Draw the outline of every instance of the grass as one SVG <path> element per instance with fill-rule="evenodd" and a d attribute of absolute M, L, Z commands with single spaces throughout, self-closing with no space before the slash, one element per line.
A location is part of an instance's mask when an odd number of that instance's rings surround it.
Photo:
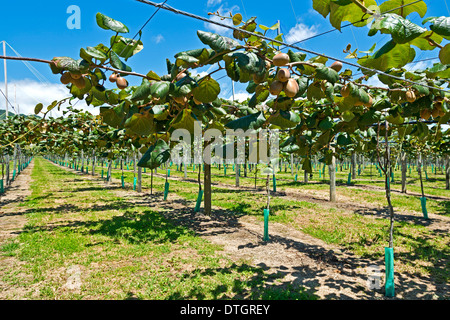
<path fill-rule="evenodd" d="M 285 285 L 276 286 L 266 283 L 272 279 L 261 268 L 252 266 L 244 261 L 233 261 L 223 255 L 221 247 L 195 235 L 191 229 L 170 222 L 159 212 L 149 209 L 145 205 L 133 204 L 116 195 L 113 190 L 108 190 L 37 157 L 32 174 L 31 195 L 22 205 L 25 210 L 28 221 L 24 231 L 15 239 L 3 244 L 0 251 L 1 255 L 18 258 L 22 262 L 13 268 L 2 268 L 0 273 L 4 282 L 17 288 L 10 293 L 9 299 L 19 298 L 14 292 L 20 293 L 20 298 L 35 299 L 174 299 L 316 299 L 315 295 L 298 286 L 291 286 L 285 291 Z M 77 290 L 63 289 L 69 276 L 68 271 L 72 265 L 80 268 L 81 287 Z"/>
<path fill-rule="evenodd" d="M 367 213 L 363 212 L 353 212 L 320 204 L 305 201 L 291 200 L 281 197 L 272 197 L 270 222 L 283 223 L 328 243 L 337 245 L 347 249 L 358 256 L 375 260 L 382 260 L 384 256 L 384 247 L 388 245 L 389 223 L 384 207 L 386 202 L 384 191 L 356 189 L 350 189 L 343 186 L 338 188 L 340 193 L 349 197 L 361 199 L 369 203 L 380 205 L 381 209 Z M 433 233 L 422 218 L 420 203 L 416 197 L 407 195 L 392 194 L 393 204 L 398 216 L 404 210 L 418 213 L 417 217 L 410 218 L 403 221 L 397 218 L 394 225 L 394 246 L 396 254 L 396 272 L 406 272 L 420 276 L 432 276 L 437 282 L 448 282 L 450 278 L 450 235 L 443 233 Z M 234 190 L 222 187 L 212 187 L 213 195 L 213 205 L 234 213 L 239 216 L 248 215 L 263 219 L 263 209 L 266 205 L 267 198 L 264 194 L 247 191 Z M 170 180 L 170 191 L 191 201 L 192 208 L 197 196 L 198 184 L 184 181 Z M 439 206 L 443 205 L 448 206 L 448 202 L 427 200 L 428 209 L 429 213 L 439 214 Z M 164 187 L 164 178 L 154 176 L 153 185 L 154 190 L 162 191 Z M 322 189 L 324 185 L 310 184 L 300 184 L 300 189 Z M 150 175 L 143 175 L 143 184 L 145 188 L 149 188 Z M 124 172 L 125 181 L 133 181 L 133 172 Z M 118 170 L 113 170 L 113 177 L 119 180 L 122 173 Z M 213 177 L 213 182 L 219 182 L 221 177 Z"/>

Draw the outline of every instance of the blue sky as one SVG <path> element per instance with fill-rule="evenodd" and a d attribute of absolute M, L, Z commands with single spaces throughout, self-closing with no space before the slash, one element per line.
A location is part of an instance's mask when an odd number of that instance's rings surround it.
<path fill-rule="evenodd" d="M 50 59 L 56 56 L 69 56 L 77 59 L 81 47 L 94 46 L 100 43 L 108 44 L 113 32 L 100 29 L 95 23 L 95 13 L 101 12 L 126 24 L 130 30 L 128 37 L 132 37 L 154 12 L 154 7 L 133 0 L 95 1 L 48 1 L 42 2 L 25 0 L 20 2 L 6 1 L 2 5 L 2 19 L 0 19 L 0 41 L 4 40 L 23 56 Z M 280 0 L 275 1 L 253 0 L 196 0 L 192 1 L 168 0 L 167 5 L 208 18 L 208 12 L 219 11 L 226 15 L 229 11 L 240 13 L 247 19 L 256 15 L 258 23 L 270 26 L 280 20 L 285 40 L 300 39 L 332 29 L 330 22 L 312 9 L 312 1 Z M 144 50 L 130 59 L 128 63 L 136 72 L 145 73 L 152 70 L 159 74 L 166 73 L 166 58 L 173 60 L 174 55 L 181 51 L 203 47 L 196 34 L 196 30 L 216 31 L 229 36 L 229 31 L 219 30 L 203 22 L 162 10 L 160 10 L 143 31 Z M 17 103 L 22 105 L 20 110 L 31 112 L 31 107 L 40 101 L 50 102 L 55 98 L 68 96 L 64 86 L 59 86 L 59 77 L 52 74 L 48 66 L 35 63 L 31 64 L 44 78 L 44 84 L 23 63 L 8 61 L 9 98 L 13 103 L 15 83 Z M 346 55 L 341 51 L 350 43 L 354 49 L 367 50 L 376 42 L 379 49 L 389 38 L 385 35 L 367 36 L 368 28 L 349 27 L 302 43 L 301 47 L 343 59 Z M 448 0 L 427 0 L 428 11 L 426 16 L 450 15 L 447 8 Z M 71 14 L 66 11 L 70 5 L 77 5 L 81 11 L 81 26 L 80 30 L 67 28 L 67 21 Z M 226 79 L 221 80 L 223 98 L 231 98 L 231 81 Z M 438 53 L 421 52 L 417 51 L 416 60 L 436 56 Z M 0 89 L 4 90 L 3 65 L 1 60 L 0 67 Z M 245 88 L 237 84 L 236 91 L 237 95 L 245 96 Z M 416 24 L 421 24 L 422 18 L 413 13 L 410 17 Z M 5 104 L 4 99 L 0 95 L 0 108 L 4 110 Z M 138 84 L 141 79 L 129 79 L 131 84 Z M 16 54 L 7 46 L 7 55 Z M 226 73 L 216 73 L 216 79 Z"/>

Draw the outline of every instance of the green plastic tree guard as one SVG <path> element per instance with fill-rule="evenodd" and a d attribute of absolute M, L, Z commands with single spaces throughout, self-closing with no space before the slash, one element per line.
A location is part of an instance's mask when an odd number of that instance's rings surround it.
<path fill-rule="evenodd" d="M 167 198 L 169 190 L 169 186 L 170 186 L 169 182 L 165 182 L 164 193 L 164 200 L 167 200 Z"/>
<path fill-rule="evenodd" d="M 136 190 L 137 180 L 136 176 L 135 178 L 134 176 L 133 186 L 133 190 Z"/>
<path fill-rule="evenodd" d="M 170 177 L 170 169 L 168 169 L 167 172 L 167 176 Z"/>
<path fill-rule="evenodd" d="M 295 182 L 297 182 L 297 178 L 298 176 L 299 175 L 295 174 L 294 179 Z"/>
<path fill-rule="evenodd" d="M 395 295 L 394 274 L 394 257 L 393 248 L 387 247 L 385 247 L 385 269 L 386 273 L 385 290 L 385 296 L 388 297 L 394 297 Z"/>
<path fill-rule="evenodd" d="M 14 181 L 16 176 L 16 170 L 13 170 L 12 181 Z"/>
<path fill-rule="evenodd" d="M 269 221 L 269 209 L 264 209 L 264 234 L 263 241 L 269 241 L 268 223 Z"/>
<path fill-rule="evenodd" d="M 4 193 L 4 184 L 3 179 L 0 179 L 0 192 L 1 194 Z"/>
<path fill-rule="evenodd" d="M 105 177 L 104 176 L 104 169 L 102 168 L 101 174 L 101 178 Z"/>
<path fill-rule="evenodd" d="M 203 195 L 203 190 L 199 190 L 199 191 L 196 203 L 194 210 L 194 212 L 198 212 L 200 209 L 200 207 Z"/>
<path fill-rule="evenodd" d="M 347 185 L 350 185 L 351 183 L 351 172 L 349 172 L 348 176 Z"/>
<path fill-rule="evenodd" d="M 273 176 L 273 192 L 276 192 L 276 177 L 274 173 Z"/>
<path fill-rule="evenodd" d="M 424 216 L 425 219 L 428 219 L 428 215 L 426 205 L 426 197 L 420 197 L 421 202 L 422 212 Z"/>

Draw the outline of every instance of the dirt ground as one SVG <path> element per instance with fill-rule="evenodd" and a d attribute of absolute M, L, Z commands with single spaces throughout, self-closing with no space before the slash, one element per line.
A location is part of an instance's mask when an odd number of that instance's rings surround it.
<path fill-rule="evenodd" d="M 210 217 L 201 213 L 194 213 L 192 203 L 170 192 L 167 201 L 162 202 L 160 193 L 150 194 L 146 192 L 139 193 L 110 188 L 120 196 L 137 205 L 145 205 L 160 212 L 176 223 L 190 227 L 199 235 L 216 244 L 223 246 L 223 254 L 236 261 L 244 261 L 249 264 L 263 268 L 267 273 L 275 275 L 272 285 L 283 287 L 289 284 L 299 284 L 322 299 L 352 300 L 357 299 L 369 300 L 374 299 L 384 299 L 384 261 L 371 261 L 357 257 L 339 247 L 330 245 L 292 228 L 276 223 L 270 223 L 269 227 L 270 241 L 263 241 L 263 225 L 261 221 L 249 216 L 239 217 L 231 215 L 220 208 L 213 207 L 213 213 Z M 29 174 L 32 168 L 31 164 L 16 180 L 16 192 L 10 192 L 15 195 L 2 197 L 0 213 L 0 226 L 1 230 L 0 245 L 4 240 L 20 232 L 27 219 L 20 215 L 19 204 L 29 192 Z M 395 275 L 396 291 L 396 299 L 434 299 L 448 297 L 450 289 L 447 284 L 438 285 L 428 278 L 420 278 L 398 273 Z M 369 282 L 369 273 L 379 277 L 379 289 L 370 289 L 369 285 L 377 282 Z M 93 180 L 100 185 L 106 186 L 98 177 L 83 175 L 84 178 Z M 17 263 L 6 257 L 0 257 L 0 264 Z M 302 200 L 314 201 L 315 195 L 302 194 Z M 111 185 L 120 185 L 121 181 L 115 178 Z M 60 167 L 81 175 L 81 173 L 64 167 Z M 6 290 L 0 281 L 0 290 Z"/>

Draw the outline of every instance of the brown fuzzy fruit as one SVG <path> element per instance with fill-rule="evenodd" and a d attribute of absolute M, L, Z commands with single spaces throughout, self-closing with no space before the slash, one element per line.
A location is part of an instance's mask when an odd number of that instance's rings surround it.
<path fill-rule="evenodd" d="M 432 110 L 432 116 L 433 118 L 437 118 L 439 116 L 440 110 L 435 106 Z"/>
<path fill-rule="evenodd" d="M 284 91 L 286 95 L 286 96 L 292 98 L 296 96 L 299 90 L 299 86 L 297 81 L 295 79 L 291 78 L 287 81 Z"/>
<path fill-rule="evenodd" d="M 350 86 L 346 85 L 341 88 L 341 94 L 343 98 L 344 96 L 344 98 L 349 96 L 350 94 Z"/>
<path fill-rule="evenodd" d="M 343 65 L 341 62 L 337 61 L 335 61 L 330 67 L 330 68 L 336 70 L 334 71 L 338 72 L 342 69 Z"/>
<path fill-rule="evenodd" d="M 273 57 L 273 65 L 278 66 L 284 66 L 290 62 L 290 58 L 289 58 L 288 54 L 284 53 L 279 53 Z"/>
<path fill-rule="evenodd" d="M 272 95 L 278 96 L 281 92 L 283 89 L 283 83 L 281 81 L 275 80 L 275 82 L 274 80 L 270 86 L 269 91 Z"/>
<path fill-rule="evenodd" d="M 117 79 L 116 83 L 118 88 L 121 89 L 126 89 L 124 88 L 128 87 L 128 81 L 124 78 L 120 76 L 118 76 Z"/>
<path fill-rule="evenodd" d="M 79 79 L 83 76 L 80 74 L 74 73 L 70 73 L 71 77 L 76 80 L 77 79 Z"/>
<path fill-rule="evenodd" d="M 280 68 L 277 74 L 277 79 L 282 82 L 287 82 L 290 78 L 290 73 L 288 69 L 286 68 Z"/>
<path fill-rule="evenodd" d="M 412 91 L 410 90 L 406 92 L 406 100 L 411 103 L 415 101 L 416 99 L 415 93 Z"/>
<path fill-rule="evenodd" d="M 70 83 L 72 80 L 72 78 L 69 72 L 64 72 L 66 73 L 63 73 L 60 79 L 61 83 L 66 85 Z"/>
<path fill-rule="evenodd" d="M 425 120 L 428 120 L 429 119 L 431 115 L 431 111 L 428 109 L 423 109 L 420 113 L 421 118 Z"/>
<path fill-rule="evenodd" d="M 72 82 L 76 87 L 80 89 L 84 89 L 86 85 L 85 78 L 83 77 L 79 77 L 81 78 L 73 79 Z"/>
<path fill-rule="evenodd" d="M 109 77 L 109 81 L 112 83 L 115 83 L 117 81 L 118 75 L 115 73 L 114 73 Z"/>

